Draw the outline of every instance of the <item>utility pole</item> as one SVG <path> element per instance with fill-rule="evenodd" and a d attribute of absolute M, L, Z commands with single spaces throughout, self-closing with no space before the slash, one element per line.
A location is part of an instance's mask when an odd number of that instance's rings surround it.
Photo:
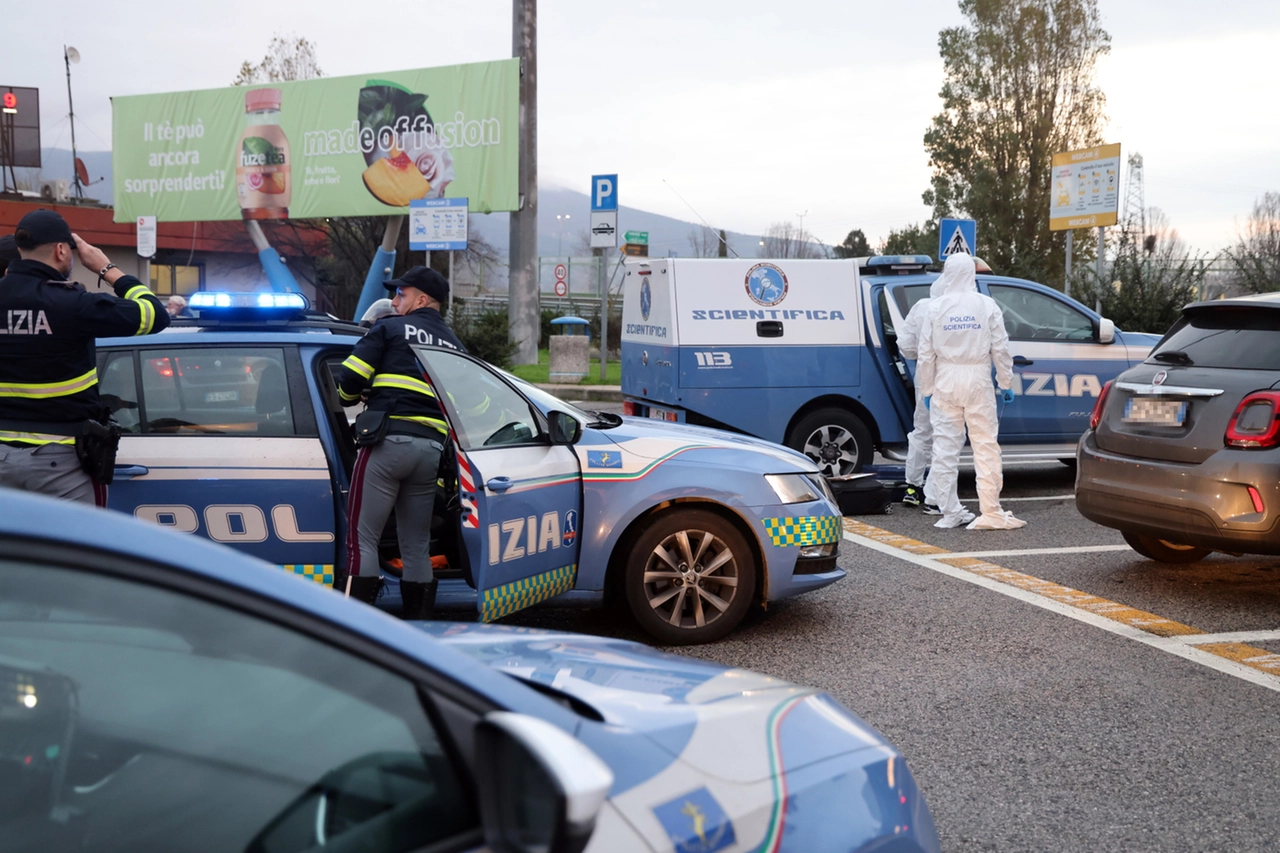
<path fill-rule="evenodd" d="M 539 329 L 539 299 L 537 274 L 537 149 L 536 0 L 513 0 L 513 56 L 521 60 L 519 92 L 518 175 L 519 209 L 510 215 L 509 266 L 509 329 L 511 340 L 517 345 L 512 359 L 515 364 L 536 364 L 538 357 Z"/>
<path fill-rule="evenodd" d="M 74 62 L 78 64 L 80 57 L 75 47 L 64 46 L 64 60 L 66 67 L 69 109 L 69 117 L 71 133 L 71 143 L 73 159 L 72 170 L 76 198 L 83 198 L 84 194 L 80 181 L 77 165 L 77 151 L 75 138 L 74 115 L 74 109 L 72 100 L 71 77 L 70 65 Z"/>

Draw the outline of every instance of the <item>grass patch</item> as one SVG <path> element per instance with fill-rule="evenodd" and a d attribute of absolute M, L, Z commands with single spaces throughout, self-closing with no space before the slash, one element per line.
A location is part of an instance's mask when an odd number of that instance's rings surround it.
<path fill-rule="evenodd" d="M 538 355 L 538 365 L 519 365 L 511 368 L 510 372 L 524 380 L 536 384 L 550 384 L 549 351 L 541 348 Z M 621 385 L 621 366 L 619 360 L 611 358 L 606 365 L 606 378 L 601 380 L 599 374 L 599 359 L 591 359 L 587 376 L 576 384 L 585 385 Z"/>

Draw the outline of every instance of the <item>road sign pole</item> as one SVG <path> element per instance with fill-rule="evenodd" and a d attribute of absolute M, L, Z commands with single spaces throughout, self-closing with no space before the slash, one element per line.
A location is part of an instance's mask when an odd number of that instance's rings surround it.
<path fill-rule="evenodd" d="M 1104 271 L 1105 251 L 1105 227 L 1099 225 L 1098 229 L 1097 250 L 1097 272 L 1098 284 L 1095 310 L 1100 313 L 1101 305 L 1100 301 Z"/>
<path fill-rule="evenodd" d="M 1063 291 L 1065 295 L 1069 296 L 1071 288 L 1072 261 L 1073 243 L 1073 231 L 1069 229 L 1066 231 L 1065 246 L 1065 265 L 1064 286 Z"/>
<path fill-rule="evenodd" d="M 599 366 L 599 377 L 601 381 L 606 380 L 607 366 L 608 332 L 609 313 L 607 280 L 604 273 L 606 264 L 606 260 L 604 250 L 598 250 L 597 267 L 598 291 L 601 297 L 600 351 Z"/>

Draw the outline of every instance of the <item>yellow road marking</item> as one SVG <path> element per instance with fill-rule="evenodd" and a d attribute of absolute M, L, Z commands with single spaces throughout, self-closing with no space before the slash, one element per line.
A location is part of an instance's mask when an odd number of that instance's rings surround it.
<path fill-rule="evenodd" d="M 1159 637 L 1188 637 L 1208 634 L 1203 630 L 1110 600 L 979 559 L 947 551 L 941 548 L 846 517 L 843 521 L 844 529 L 848 532 L 915 555 L 927 556 L 941 563 L 999 583 L 1018 588 Z M 1186 643 L 1211 654 L 1272 675 L 1280 675 L 1280 655 L 1247 644 L 1231 642 L 1207 642 L 1200 645 L 1189 639 Z"/>

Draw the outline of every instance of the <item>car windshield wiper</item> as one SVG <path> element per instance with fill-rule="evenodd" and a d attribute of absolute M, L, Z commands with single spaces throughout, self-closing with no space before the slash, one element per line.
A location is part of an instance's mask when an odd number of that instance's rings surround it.
<path fill-rule="evenodd" d="M 1195 363 L 1192 360 L 1185 352 L 1178 350 L 1171 350 L 1158 353 L 1153 356 L 1153 360 L 1171 362 L 1184 365 L 1191 365 Z"/>
<path fill-rule="evenodd" d="M 611 429 L 622 425 L 623 421 L 619 415 L 612 413 L 593 411 L 586 412 L 593 416 L 594 420 L 588 423 L 586 426 L 597 429 Z"/>

